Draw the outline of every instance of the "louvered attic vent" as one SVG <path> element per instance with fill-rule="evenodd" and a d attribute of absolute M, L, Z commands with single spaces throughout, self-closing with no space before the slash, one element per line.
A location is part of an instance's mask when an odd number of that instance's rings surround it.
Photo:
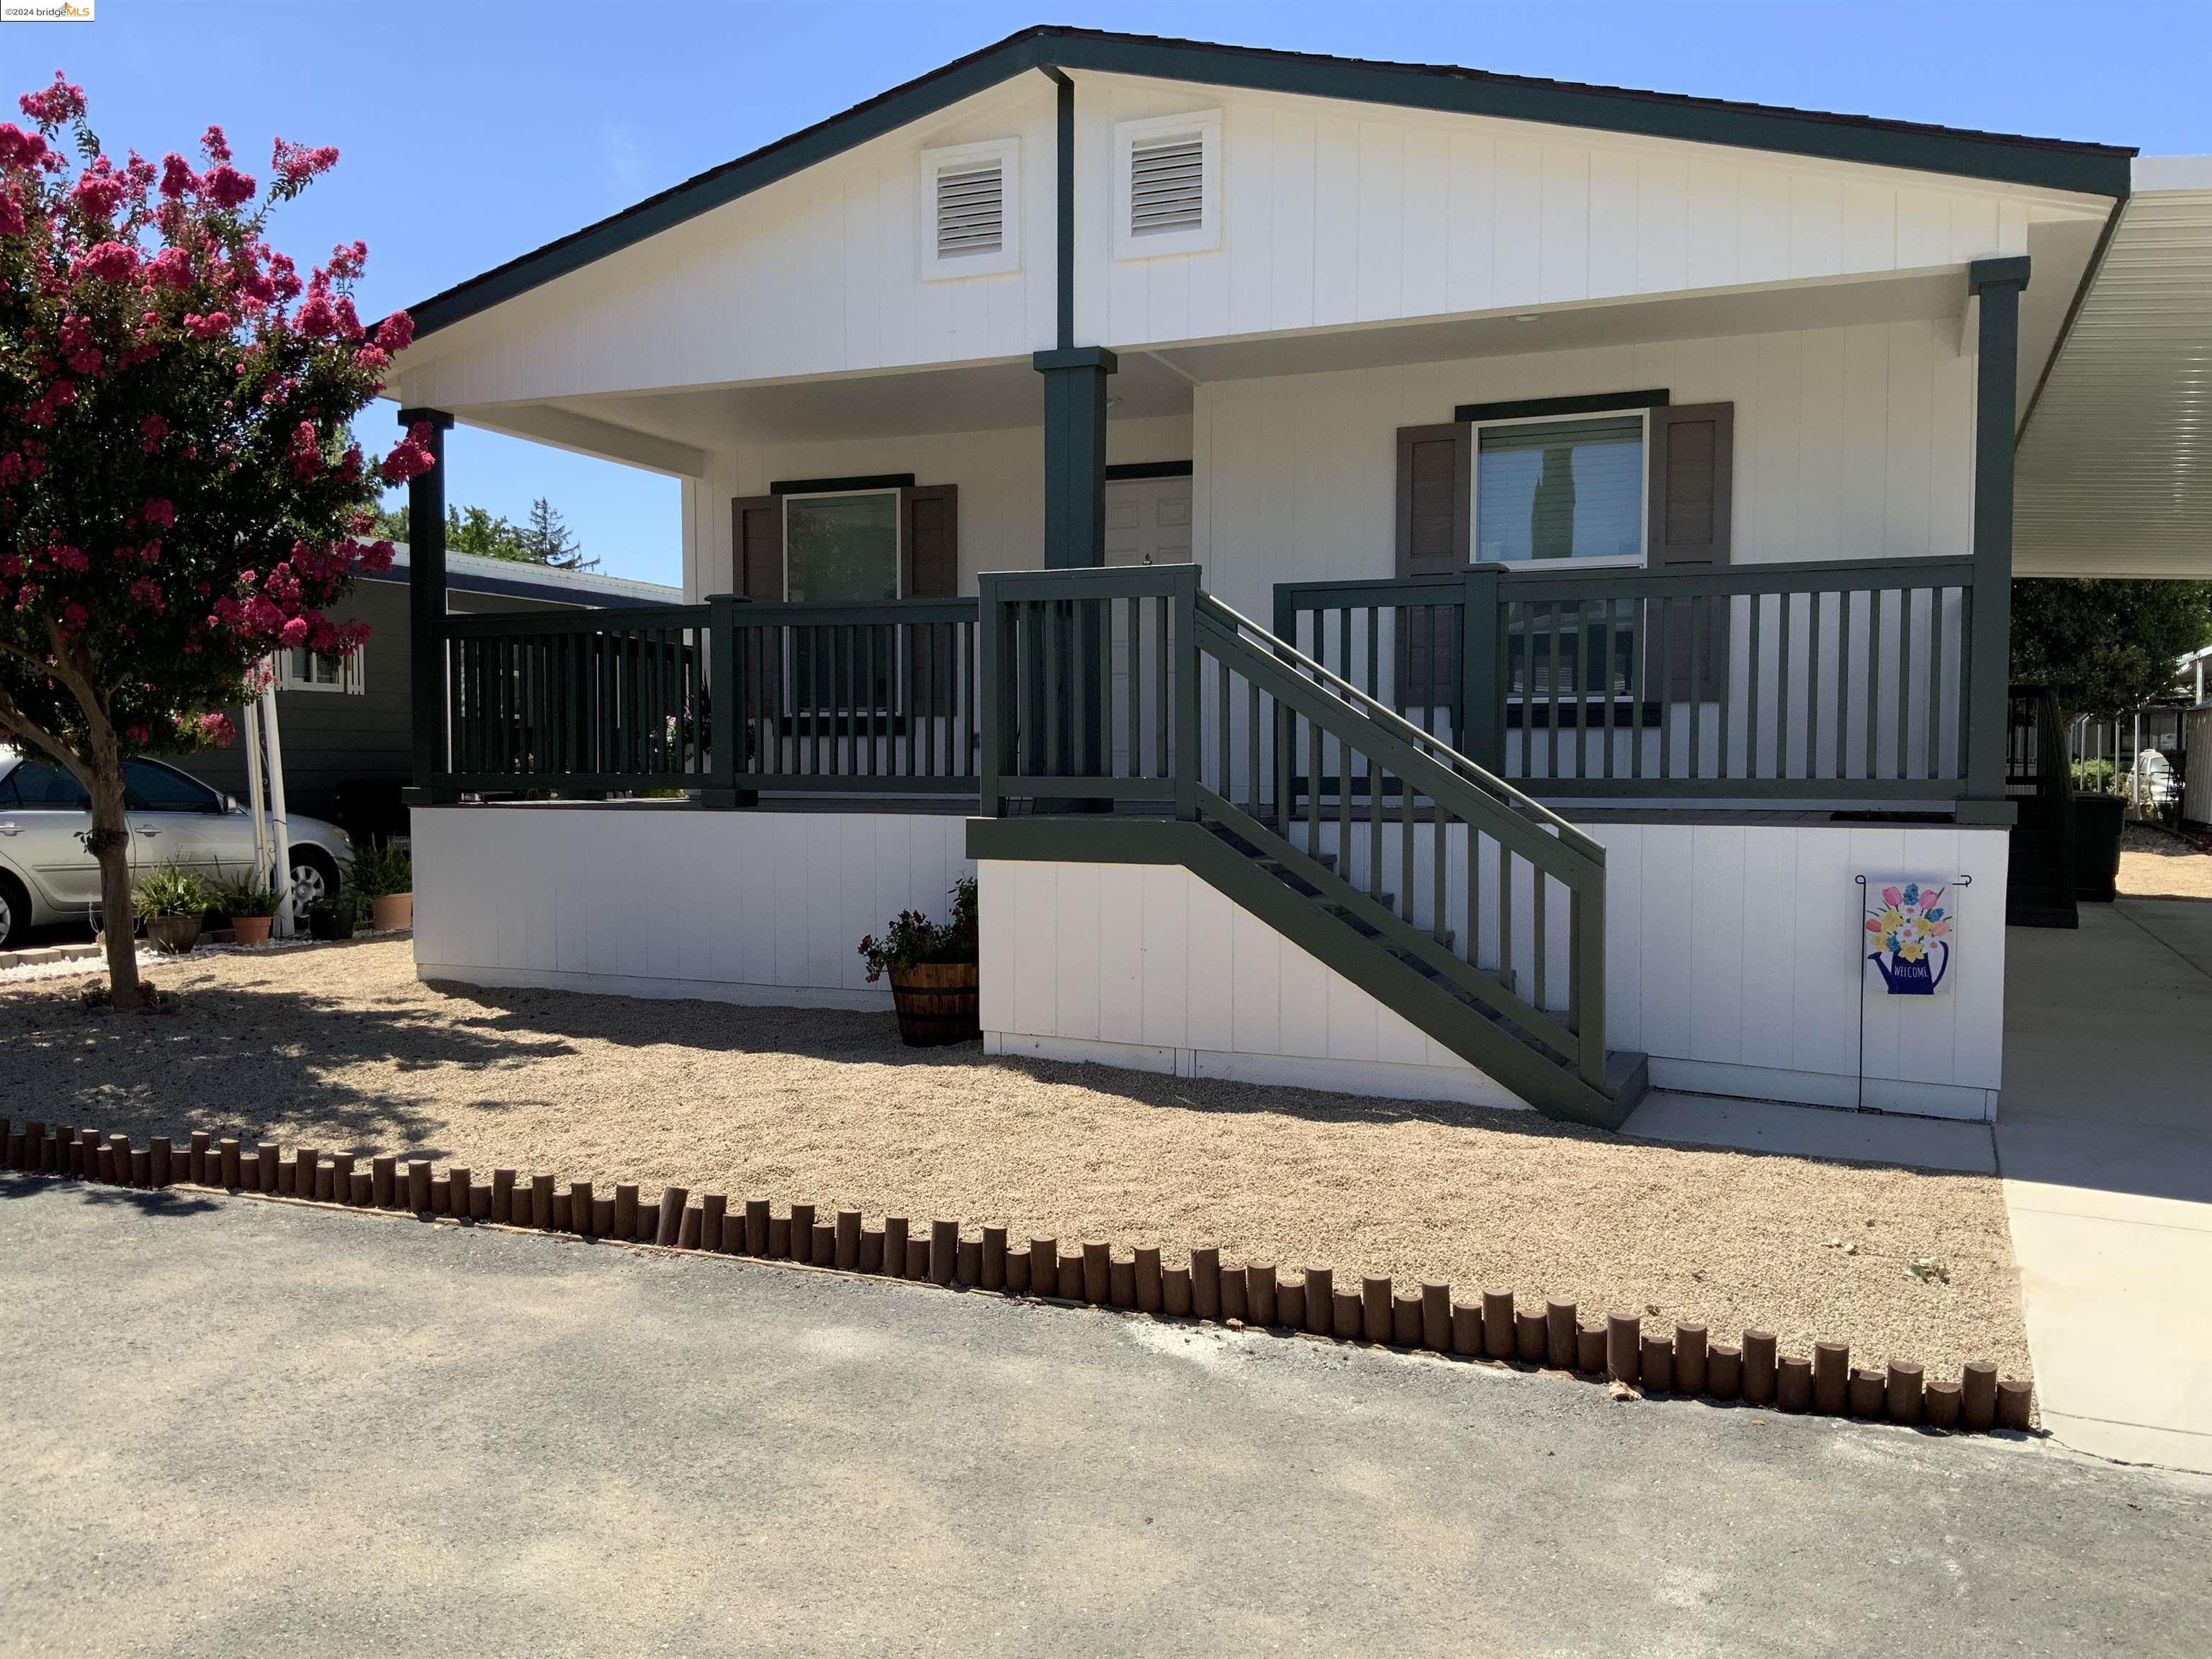
<path fill-rule="evenodd" d="M 943 168 L 936 175 L 936 256 L 940 260 L 1002 251 L 1006 244 L 1004 162 L 994 159 L 981 164 L 957 164 Z"/>
<path fill-rule="evenodd" d="M 1135 143 L 1130 149 L 1130 234 L 1136 236 L 1200 228 L 1204 218 L 1204 141 L 1200 135 L 1192 134 Z"/>

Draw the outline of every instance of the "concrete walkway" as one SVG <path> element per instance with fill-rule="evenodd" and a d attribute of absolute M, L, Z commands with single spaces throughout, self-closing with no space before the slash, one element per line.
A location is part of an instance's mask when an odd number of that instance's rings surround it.
<path fill-rule="evenodd" d="M 2009 931 L 2004 1085 L 1996 1138 L 2045 1425 L 2069 1446 L 2109 1457 L 2212 1472 L 2212 902 L 2122 898 L 2116 905 L 2082 904 L 2079 931 Z"/>
<path fill-rule="evenodd" d="M 792 1269 L 240 1198 L 155 1194 L 0 1178 L 1 1651 L 287 1659 L 296 1653 L 1146 1655 L 1298 1653 L 2144 1655 L 2212 1652 L 2212 1480 L 2100 1464 L 2021 1437 L 1954 1437 L 1680 1401 L 1611 1404 L 1601 1387 L 1548 1376 Z"/>

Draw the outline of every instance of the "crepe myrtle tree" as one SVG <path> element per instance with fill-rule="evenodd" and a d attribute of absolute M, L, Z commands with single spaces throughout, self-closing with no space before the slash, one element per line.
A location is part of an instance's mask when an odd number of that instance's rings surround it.
<path fill-rule="evenodd" d="M 427 471 L 432 458 L 420 428 L 373 463 L 352 439 L 349 422 L 378 392 L 388 357 L 412 337 L 404 313 L 364 330 L 349 296 L 367 251 L 355 241 L 305 275 L 264 240 L 270 215 L 337 161 L 335 149 L 276 141 L 266 187 L 239 167 L 219 127 L 202 136 L 198 170 L 182 156 L 110 158 L 87 125 L 84 94 L 58 71 L 52 83 L 19 100 L 30 128 L 0 123 L 0 733 L 64 765 L 89 792 L 112 997 L 137 1001 L 122 759 L 137 750 L 191 748 L 232 740 L 224 710 L 252 693 L 272 652 L 301 646 L 338 656 L 358 647 L 368 629 L 326 616 L 358 572 L 387 566 L 391 544 L 368 540 L 380 488 Z"/>

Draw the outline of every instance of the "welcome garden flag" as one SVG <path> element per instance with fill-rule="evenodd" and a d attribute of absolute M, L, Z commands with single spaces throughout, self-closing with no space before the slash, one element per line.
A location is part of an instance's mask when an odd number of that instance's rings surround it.
<path fill-rule="evenodd" d="M 1866 907 L 1862 941 L 1866 960 L 1887 995 L 1929 995 L 1946 990 L 1953 951 L 1953 921 L 1945 883 L 1916 880 L 1890 882 L 1870 878 L 1865 883 Z"/>

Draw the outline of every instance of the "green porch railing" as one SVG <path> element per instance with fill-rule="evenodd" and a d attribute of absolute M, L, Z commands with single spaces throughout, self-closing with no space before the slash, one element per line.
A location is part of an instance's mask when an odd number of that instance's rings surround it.
<path fill-rule="evenodd" d="M 976 698 L 976 601 L 953 599 L 850 605 L 754 605 L 725 595 L 701 605 L 450 617 L 447 624 L 447 770 L 434 782 L 454 792 L 595 794 L 681 789 L 726 805 L 762 791 L 972 795 L 981 738 Z"/>
<path fill-rule="evenodd" d="M 1966 793 L 1973 737 L 1968 728 L 1973 575 L 1971 559 L 1928 559 L 1735 566 L 1708 571 L 1473 566 L 1457 579 L 1286 583 L 1275 589 L 1275 631 L 1396 711 L 1498 772 L 1549 797 L 1954 799 Z"/>
<path fill-rule="evenodd" d="M 1299 882 L 1317 903 L 1597 1089 L 1604 1089 L 1604 854 L 1601 845 L 1372 696 L 1203 592 L 1193 565 L 988 575 L 982 579 L 985 711 L 981 807 L 986 817 L 1101 802 L 1194 820 Z"/>

